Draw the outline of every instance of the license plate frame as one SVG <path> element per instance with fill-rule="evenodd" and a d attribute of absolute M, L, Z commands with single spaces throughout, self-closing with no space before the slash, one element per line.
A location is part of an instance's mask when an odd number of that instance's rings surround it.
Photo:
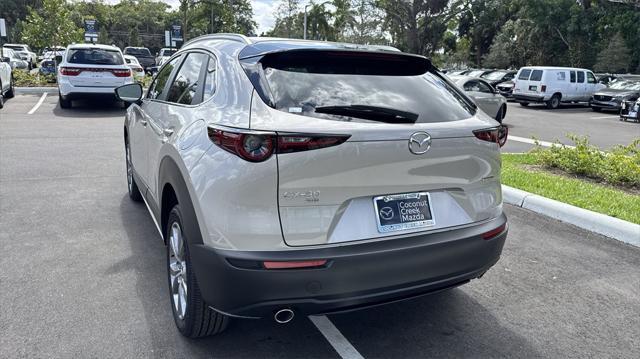
<path fill-rule="evenodd" d="M 373 202 L 375 213 L 377 228 L 379 233 L 385 233 L 426 228 L 436 225 L 432 205 L 431 196 L 429 192 L 413 192 L 408 193 L 385 195 L 377 196 L 373 198 Z M 426 200 L 426 204 L 422 205 L 415 205 L 412 203 L 419 203 L 422 199 Z M 409 216 L 416 219 L 403 221 L 403 216 Z M 402 206 L 401 203 L 406 203 L 410 206 Z M 408 210 L 403 214 L 402 209 Z M 388 204 L 384 206 L 379 206 L 382 204 Z M 405 213 L 408 211 L 413 213 Z"/>

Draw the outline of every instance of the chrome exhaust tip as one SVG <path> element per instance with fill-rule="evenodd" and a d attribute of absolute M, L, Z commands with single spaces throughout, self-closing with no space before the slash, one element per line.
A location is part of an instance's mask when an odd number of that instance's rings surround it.
<path fill-rule="evenodd" d="M 285 324 L 289 322 L 293 319 L 295 314 L 294 313 L 291 309 L 286 308 L 277 311 L 274 316 L 274 320 L 278 323 L 281 324 Z"/>

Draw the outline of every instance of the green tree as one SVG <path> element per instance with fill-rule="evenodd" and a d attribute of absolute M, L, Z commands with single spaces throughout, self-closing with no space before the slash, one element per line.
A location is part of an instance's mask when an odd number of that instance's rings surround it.
<path fill-rule="evenodd" d="M 33 47 L 41 49 L 48 46 L 61 45 L 65 46 L 74 42 L 82 42 L 84 30 L 76 24 L 71 18 L 71 13 L 66 0 L 43 0 L 42 7 L 38 9 L 30 8 L 22 29 L 21 39 Z"/>
<path fill-rule="evenodd" d="M 629 48 L 627 47 L 621 34 L 617 33 L 603 50 L 598 54 L 597 61 L 594 68 L 594 71 L 614 73 L 626 73 L 632 68 L 630 67 L 631 61 L 631 56 Z"/>

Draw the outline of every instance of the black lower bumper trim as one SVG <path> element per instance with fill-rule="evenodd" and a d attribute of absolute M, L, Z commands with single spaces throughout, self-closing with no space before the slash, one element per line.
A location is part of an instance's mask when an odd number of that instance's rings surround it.
<path fill-rule="evenodd" d="M 454 287 L 479 277 L 498 261 L 507 235 L 506 231 L 489 240 L 484 240 L 481 235 L 506 223 L 506 217 L 502 215 L 494 220 L 471 227 L 430 234 L 422 234 L 374 242 L 367 242 L 335 247 L 321 247 L 269 252 L 243 252 L 213 249 L 203 245 L 193 245 L 190 249 L 193 267 L 201 292 L 208 305 L 224 313 L 244 317 L 270 317 L 277 309 L 290 308 L 301 314 L 320 314 L 353 310 L 410 298 Z M 229 263 L 229 258 L 253 261 L 327 259 L 329 264 L 325 268 L 285 270 L 247 269 L 235 267 Z"/>

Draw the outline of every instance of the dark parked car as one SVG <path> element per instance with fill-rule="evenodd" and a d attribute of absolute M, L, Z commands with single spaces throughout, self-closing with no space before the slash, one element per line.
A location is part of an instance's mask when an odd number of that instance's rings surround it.
<path fill-rule="evenodd" d="M 624 101 L 628 101 L 632 102 L 640 97 L 640 81 L 617 81 L 609 87 L 594 93 L 590 103 L 591 108 L 595 111 L 601 111 L 602 109 L 620 111 L 621 107 L 621 103 Z"/>
<path fill-rule="evenodd" d="M 40 63 L 39 72 L 44 75 L 50 75 L 48 74 L 55 75 L 56 73 L 56 62 L 52 59 L 48 59 L 50 60 L 45 60 Z"/>
<path fill-rule="evenodd" d="M 514 81 L 510 80 L 501 83 L 496 86 L 495 85 L 496 89 L 500 94 L 508 99 L 513 99 L 513 90 L 515 86 L 515 85 Z"/>
<path fill-rule="evenodd" d="M 495 70 L 497 71 L 490 72 L 486 74 L 481 76 L 484 79 L 489 82 L 492 86 L 496 87 L 497 85 L 510 80 L 514 79 L 518 71 L 510 70 Z"/>
<path fill-rule="evenodd" d="M 125 47 L 123 54 L 126 55 L 130 55 L 134 56 L 145 70 L 150 67 L 155 67 L 155 57 L 151 53 L 148 48 L 142 47 Z"/>

